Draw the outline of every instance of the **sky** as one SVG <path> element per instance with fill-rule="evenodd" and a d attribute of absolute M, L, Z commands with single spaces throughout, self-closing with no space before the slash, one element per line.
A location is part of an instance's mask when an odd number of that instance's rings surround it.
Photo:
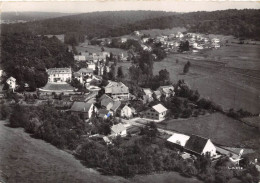
<path fill-rule="evenodd" d="M 27 2 L 23 1 L 9 2 L 2 2 L 0 5 L 0 10 L 3 12 L 7 12 L 14 11 L 18 12 L 29 11 L 52 12 L 73 13 L 81 13 L 99 11 L 109 11 L 132 10 L 151 10 L 166 11 L 181 12 L 204 11 L 210 11 L 230 9 L 246 9 L 244 8 L 253 9 L 260 9 L 260 1 L 227 1 L 219 0 L 207 1 L 209 0 L 201 1 L 196 1 L 174 0 L 141 0 L 143 1 L 137 0 L 98 0 L 96 1 L 58 1 L 49 1 L 33 2 L 31 1 Z"/>

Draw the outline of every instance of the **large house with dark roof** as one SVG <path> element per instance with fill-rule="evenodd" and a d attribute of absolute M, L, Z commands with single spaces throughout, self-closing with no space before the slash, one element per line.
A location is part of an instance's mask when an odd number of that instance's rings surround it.
<path fill-rule="evenodd" d="M 88 119 L 92 117 L 94 111 L 95 113 L 96 111 L 96 107 L 92 104 L 94 103 L 81 102 L 77 102 L 75 101 L 72 106 L 70 110 L 70 111 L 72 114 L 76 114 L 79 115 L 85 119 Z"/>
<path fill-rule="evenodd" d="M 210 153 L 210 156 L 212 156 L 216 155 L 216 148 L 212 142 L 211 141 L 211 140 L 206 138 L 195 135 L 191 135 L 189 139 L 187 141 L 184 147 L 185 150 L 191 153 L 198 155 L 202 155 L 208 153 L 206 152 Z"/>
<path fill-rule="evenodd" d="M 121 82 L 119 82 L 109 81 L 109 83 L 105 88 L 105 92 L 108 96 L 109 94 L 113 99 L 124 100 L 128 100 L 130 95 L 129 94 L 129 88 Z"/>

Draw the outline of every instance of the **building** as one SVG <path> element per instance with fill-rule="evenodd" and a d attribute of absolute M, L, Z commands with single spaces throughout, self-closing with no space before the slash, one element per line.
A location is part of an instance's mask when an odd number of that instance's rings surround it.
<path fill-rule="evenodd" d="M 74 55 L 74 60 L 77 61 L 86 61 L 86 56 L 82 55 Z"/>
<path fill-rule="evenodd" d="M 120 39 L 121 43 L 126 43 L 127 42 L 127 38 L 123 38 L 123 37 Z"/>
<path fill-rule="evenodd" d="M 74 102 L 70 110 L 70 111 L 72 114 L 76 114 L 79 115 L 85 119 L 88 119 L 92 117 L 93 113 L 97 111 L 96 108 L 93 103 L 81 102 Z"/>
<path fill-rule="evenodd" d="M 78 73 L 84 77 L 87 76 L 91 77 L 93 74 L 93 69 L 86 68 L 82 68 L 78 71 L 76 72 Z"/>
<path fill-rule="evenodd" d="M 191 153 L 193 153 L 197 155 L 202 155 L 208 153 L 206 152 L 210 153 L 210 156 L 212 156 L 216 155 L 216 148 L 212 142 L 211 141 L 211 140 L 206 138 L 195 135 L 191 135 L 187 142 L 186 143 L 184 147 L 185 150 Z"/>
<path fill-rule="evenodd" d="M 13 77 L 9 77 L 6 81 L 6 82 L 9 86 L 9 90 L 10 89 L 14 91 L 17 86 L 16 83 L 16 79 Z"/>
<path fill-rule="evenodd" d="M 175 133 L 171 136 L 171 137 L 167 139 L 167 142 L 169 142 L 179 146 L 184 147 L 189 139 L 191 137 L 183 134 Z"/>
<path fill-rule="evenodd" d="M 156 90 L 158 91 L 162 92 L 160 93 L 162 94 L 166 96 L 166 97 L 170 97 L 171 95 L 174 96 L 175 92 L 174 91 L 174 87 L 171 85 L 167 86 L 161 86 Z"/>
<path fill-rule="evenodd" d="M 144 104 L 145 103 L 153 101 L 153 97 L 152 94 L 153 96 L 153 91 L 149 88 L 143 88 L 142 90 L 144 94 L 143 97 L 144 102 L 143 100 Z"/>
<path fill-rule="evenodd" d="M 115 136 L 113 137 L 120 136 L 126 136 L 127 132 L 126 133 L 126 128 L 122 123 L 118 123 L 120 124 L 114 125 L 111 127 L 111 136 Z"/>
<path fill-rule="evenodd" d="M 113 102 L 114 102 L 112 98 L 105 94 L 103 94 L 100 98 L 100 103 L 101 107 L 106 109 L 109 110 L 111 110 L 109 109 L 113 106 Z"/>
<path fill-rule="evenodd" d="M 115 101 L 114 100 L 113 105 L 110 109 L 110 111 L 113 115 L 116 114 L 117 111 L 121 105 L 121 101 Z"/>
<path fill-rule="evenodd" d="M 129 92 L 129 88 L 126 86 L 121 82 L 119 82 L 109 81 L 109 83 L 105 88 L 105 93 L 110 96 L 114 99 L 123 100 L 128 100 L 130 95 Z"/>
<path fill-rule="evenodd" d="M 48 82 L 53 83 L 51 82 L 57 83 L 71 81 L 72 76 L 72 72 L 71 68 L 51 68 L 47 70 L 48 76 Z"/>
<path fill-rule="evenodd" d="M 160 91 L 156 90 L 158 91 L 155 91 L 153 92 L 156 99 L 159 100 L 161 99 L 161 95 L 162 95 Z"/>
<path fill-rule="evenodd" d="M 96 66 L 95 63 L 91 62 L 88 62 L 87 65 L 87 69 L 90 69 L 95 70 Z"/>
<path fill-rule="evenodd" d="M 110 115 L 111 117 L 111 114 L 109 110 L 104 109 L 100 109 L 98 112 L 98 117 L 103 119 L 107 119 Z"/>
<path fill-rule="evenodd" d="M 164 120 L 167 112 L 167 108 L 165 108 L 162 104 L 159 104 L 155 105 L 151 108 L 146 111 L 145 114 L 146 118 L 156 120 Z"/>
<path fill-rule="evenodd" d="M 127 105 L 123 105 L 119 112 L 120 117 L 124 117 L 129 118 L 133 117 L 133 116 L 135 113 L 135 109 Z"/>

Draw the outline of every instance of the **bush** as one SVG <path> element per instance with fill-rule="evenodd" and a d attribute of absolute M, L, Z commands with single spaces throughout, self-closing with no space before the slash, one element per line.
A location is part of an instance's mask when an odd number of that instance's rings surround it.
<path fill-rule="evenodd" d="M 8 118 L 10 114 L 11 110 L 10 107 L 6 106 L 8 105 L 3 104 L 1 105 L 0 106 L 0 120 L 4 120 Z"/>

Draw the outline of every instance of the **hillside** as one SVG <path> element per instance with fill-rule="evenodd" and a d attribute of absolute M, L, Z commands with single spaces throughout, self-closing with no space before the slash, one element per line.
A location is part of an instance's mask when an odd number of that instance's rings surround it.
<path fill-rule="evenodd" d="M 259 39 L 260 23 L 260 10 L 250 10 L 246 9 L 244 10 L 228 10 L 208 12 L 197 12 L 178 14 L 172 12 L 154 11 L 128 11 L 106 12 L 98 12 L 67 16 L 30 22 L 23 24 L 4 25 L 2 29 L 2 33 L 22 31 L 30 31 L 37 34 L 62 34 L 70 32 L 75 32 L 87 35 L 91 38 L 94 37 L 105 37 L 126 35 L 136 30 L 153 29 L 163 29 L 177 27 L 185 27 L 188 31 L 205 33 L 218 34 L 233 35 L 237 37 Z"/>
<path fill-rule="evenodd" d="M 51 12 L 2 12 L 1 15 L 1 20 L 8 21 L 16 21 L 20 20 L 27 21 L 31 21 L 47 19 L 59 17 L 65 16 L 72 15 L 71 13 L 67 13 Z"/>

